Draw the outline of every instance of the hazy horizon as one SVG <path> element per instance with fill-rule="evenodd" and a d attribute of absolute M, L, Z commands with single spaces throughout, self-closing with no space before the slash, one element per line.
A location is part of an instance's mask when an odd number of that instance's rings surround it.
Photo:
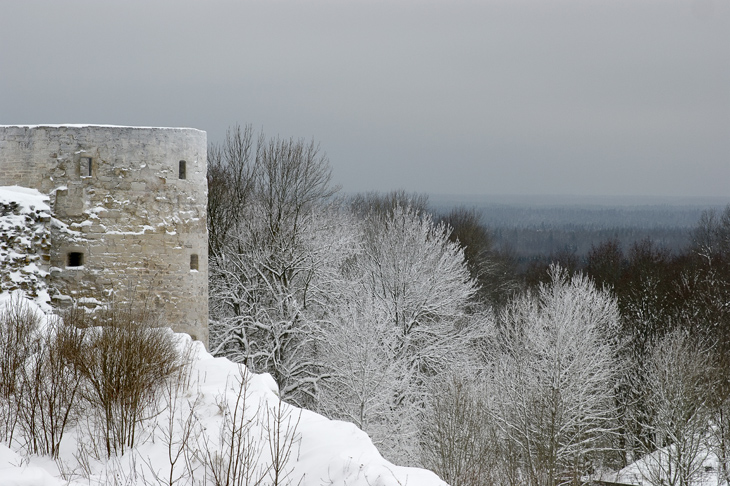
<path fill-rule="evenodd" d="M 430 201 L 437 203 L 448 203 L 468 205 L 472 203 L 477 204 L 529 205 L 544 206 L 579 206 L 583 205 L 604 206 L 685 206 L 710 207 L 723 207 L 730 204 L 730 196 L 663 196 L 629 195 L 625 196 L 598 194 L 594 195 L 556 194 L 427 194 Z"/>

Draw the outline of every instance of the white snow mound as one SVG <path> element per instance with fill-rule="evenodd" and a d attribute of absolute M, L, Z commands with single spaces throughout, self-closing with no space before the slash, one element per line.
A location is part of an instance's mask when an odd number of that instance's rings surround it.
<path fill-rule="evenodd" d="M 316 413 L 294 407 L 280 401 L 274 379 L 268 374 L 259 375 L 248 373 L 245 368 L 224 358 L 216 358 L 207 352 L 202 344 L 183 334 L 174 334 L 181 348 L 188 350 L 192 359 L 188 386 L 175 397 L 177 411 L 170 422 L 170 406 L 162 406 L 162 411 L 144 424 L 143 440 L 132 450 L 119 457 L 95 459 L 89 453 L 84 467 L 79 467 L 80 450 L 88 446 L 88 432 L 83 430 L 83 424 L 68 430 L 64 436 L 59 459 L 55 461 L 47 457 L 24 455 L 20 444 L 0 445 L 0 485 L 68 485 L 72 486 L 106 484 L 142 485 L 159 483 L 170 474 L 169 448 L 165 438 L 170 423 L 176 423 L 175 437 L 179 436 L 181 423 L 194 412 L 196 423 L 192 447 L 199 449 L 199 456 L 219 453 L 226 449 L 219 444 L 225 415 L 232 413 L 238 395 L 241 372 L 249 377 L 244 416 L 251 422 L 250 436 L 257 441 L 248 447 L 260 450 L 260 462 L 264 465 L 270 461 L 270 433 L 272 413 L 281 405 L 284 428 L 289 424 L 291 441 L 291 456 L 284 469 L 289 479 L 282 484 L 306 486 L 448 486 L 432 472 L 420 469 L 395 466 L 381 456 L 366 433 L 349 423 L 330 420 Z M 195 471 L 192 480 L 183 480 L 175 484 L 205 485 L 205 471 L 202 461 L 191 459 Z M 182 472 L 181 460 L 173 469 L 176 475 Z M 29 304 L 38 310 L 37 304 L 29 300 Z M 268 477 L 262 484 L 272 484 Z"/>

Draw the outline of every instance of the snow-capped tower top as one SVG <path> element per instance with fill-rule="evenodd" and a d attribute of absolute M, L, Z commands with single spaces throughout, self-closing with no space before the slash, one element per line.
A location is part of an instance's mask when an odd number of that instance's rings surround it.
<path fill-rule="evenodd" d="M 185 332 L 207 344 L 208 330 L 206 210 L 207 206 L 206 151 L 206 132 L 187 128 L 152 128 L 85 125 L 40 125 L 36 126 L 0 126 L 0 186 L 15 185 L 34 188 L 49 196 L 54 221 L 51 227 L 51 249 L 45 260 L 53 305 L 60 306 L 75 302 L 88 307 L 104 303 L 113 297 L 124 300 L 132 287 L 163 315 L 163 320 L 177 331 Z"/>

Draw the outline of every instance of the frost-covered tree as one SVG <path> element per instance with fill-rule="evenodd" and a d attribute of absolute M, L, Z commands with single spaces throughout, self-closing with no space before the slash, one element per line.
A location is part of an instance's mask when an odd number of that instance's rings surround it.
<path fill-rule="evenodd" d="M 506 457 L 504 461 L 513 463 L 517 469 L 516 475 L 523 484 L 551 486 L 576 480 L 589 470 L 593 459 L 608 446 L 607 440 L 614 432 L 613 416 L 614 412 L 613 388 L 618 371 L 615 359 L 616 345 L 612 338 L 619 324 L 618 308 L 614 298 L 597 288 L 585 277 L 579 274 L 569 278 L 566 271 L 554 265 L 550 271 L 550 282 L 540 286 L 536 294 L 521 296 L 507 306 L 501 317 L 500 350 L 496 360 L 493 382 L 496 404 L 494 415 L 501 429 L 505 443 L 503 447 L 513 457 Z"/>
<path fill-rule="evenodd" d="M 418 461 L 418 421 L 423 411 L 429 380 L 468 361 L 470 346 L 482 330 L 466 312 L 475 288 L 465 264 L 462 250 L 448 239 L 448 227 L 434 224 L 430 216 L 397 204 L 391 212 L 370 214 L 363 222 L 358 252 L 342 267 L 343 285 L 339 292 L 340 302 L 334 309 L 327 329 L 325 351 L 331 376 L 322 387 L 321 407 L 327 415 L 353 421 L 370 434 L 387 456 L 400 462 L 413 464 Z"/>
<path fill-rule="evenodd" d="M 260 135 L 253 155 L 249 136 L 230 133 L 223 150 L 229 173 L 242 176 L 228 181 L 235 186 L 245 185 L 229 192 L 246 195 L 231 200 L 235 214 L 224 218 L 216 240 L 217 250 L 211 252 L 210 273 L 211 316 L 210 343 L 213 352 L 245 364 L 253 371 L 271 373 L 278 382 L 284 398 L 303 406 L 313 399 L 322 368 L 316 350 L 322 310 L 316 307 L 322 289 L 320 277 L 339 253 L 335 249 L 338 239 L 326 243 L 323 237 L 335 228 L 326 204 L 337 189 L 330 184 L 331 172 L 328 160 L 315 144 L 297 140 L 274 139 L 267 141 Z"/>
<path fill-rule="evenodd" d="M 420 344 L 420 340 L 427 337 L 430 329 L 445 321 L 452 324 L 463 316 L 468 302 L 475 292 L 475 285 L 470 276 L 464 260 L 463 253 L 459 246 L 448 240 L 449 230 L 444 224 L 435 224 L 429 215 L 419 213 L 411 208 L 397 205 L 391 214 L 374 214 L 365 221 L 363 234 L 362 253 L 356 257 L 352 270 L 358 277 L 357 284 L 364 295 L 368 295 L 385 314 L 387 319 L 398 332 L 400 345 L 406 348 Z"/>
<path fill-rule="evenodd" d="M 708 267 L 718 264 L 726 263 L 730 258 L 730 205 L 729 205 L 719 214 L 714 210 L 704 211 L 692 235 L 693 245 L 694 252 L 703 259 Z"/>
<path fill-rule="evenodd" d="M 384 455 L 409 460 L 413 459 L 419 402 L 412 384 L 416 378 L 406 359 L 399 355 L 394 331 L 387 321 L 377 314 L 376 309 L 355 299 L 345 306 L 339 308 L 325 334 L 323 353 L 329 374 L 328 380 L 323 380 L 318 410 L 331 418 L 350 421 L 368 433 Z"/>
<path fill-rule="evenodd" d="M 730 485 L 730 398 L 723 393 L 717 397 L 712 416 L 712 430 L 714 438 L 713 444 L 715 453 L 719 460 L 720 472 L 726 483 Z M 721 390 L 723 387 L 717 387 Z"/>

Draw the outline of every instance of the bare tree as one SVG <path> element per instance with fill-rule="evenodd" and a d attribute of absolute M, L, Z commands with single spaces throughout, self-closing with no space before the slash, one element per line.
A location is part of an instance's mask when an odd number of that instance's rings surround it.
<path fill-rule="evenodd" d="M 255 193 L 268 233 L 263 235 L 274 240 L 281 238 L 294 245 L 302 221 L 315 207 L 335 194 L 339 188 L 331 185 L 331 169 L 327 158 L 313 141 L 307 144 L 302 140 L 287 139 L 276 139 L 265 142 L 261 140 L 258 147 Z"/>
<path fill-rule="evenodd" d="M 711 267 L 719 261 L 726 262 L 730 257 L 730 205 L 728 205 L 720 215 L 714 210 L 704 211 L 692 236 L 694 251 L 698 255 L 703 259 L 708 267 Z"/>
<path fill-rule="evenodd" d="M 717 401 L 713 411 L 712 424 L 711 430 L 714 436 L 714 447 L 716 456 L 719 459 L 720 473 L 727 484 L 730 484 L 730 398 L 722 393 L 720 396 L 716 397 Z"/>
<path fill-rule="evenodd" d="M 235 401 L 231 404 L 224 394 L 219 404 L 223 414 L 218 445 L 211 444 L 208 436 L 203 433 L 201 437 L 205 464 L 208 477 L 215 486 L 257 486 L 262 484 L 269 473 L 271 466 L 261 459 L 264 451 L 263 438 L 261 434 L 256 435 L 256 430 L 260 431 L 259 422 L 262 412 L 260 403 L 253 406 L 250 402 L 250 372 L 241 367 L 234 383 Z M 230 385 L 226 382 L 226 394 Z"/>
<path fill-rule="evenodd" d="M 226 244 L 231 244 L 231 238 L 240 227 L 251 199 L 255 180 L 255 167 L 256 159 L 253 150 L 253 130 L 250 125 L 243 128 L 237 125 L 228 130 L 225 140 L 221 145 L 211 144 L 208 148 L 208 172 L 207 176 L 208 188 L 208 204 L 207 221 L 209 240 L 209 254 L 214 258 L 220 255 Z"/>
<path fill-rule="evenodd" d="M 385 193 L 372 192 L 360 193 L 351 198 L 350 203 L 350 208 L 355 215 L 361 218 L 378 215 L 381 216 L 392 216 L 396 207 L 407 207 L 419 215 L 425 215 L 428 211 L 428 194 L 410 193 L 401 189 Z"/>
<path fill-rule="evenodd" d="M 17 408 L 19 404 L 20 387 L 22 373 L 27 361 L 38 348 L 37 332 L 41 321 L 39 313 L 35 312 L 21 294 L 14 294 L 6 304 L 4 309 L 0 310 L 0 440 L 12 442 L 19 416 Z"/>
<path fill-rule="evenodd" d="M 422 464 L 432 470 L 452 486 L 481 486 L 501 484 L 498 432 L 491 419 L 489 412 L 491 408 L 484 389 L 468 378 L 454 376 L 436 383 L 437 388 L 432 391 L 421 432 Z"/>
<path fill-rule="evenodd" d="M 61 441 L 68 426 L 73 424 L 79 413 L 78 400 L 83 377 L 74 363 L 82 348 L 84 333 L 69 316 L 77 309 L 65 313 L 66 320 L 55 317 L 50 318 L 42 332 L 35 352 L 26 362 L 21 373 L 20 392 L 16 398 L 18 402 L 18 414 L 27 452 L 34 454 L 46 454 L 58 459 Z"/>
<path fill-rule="evenodd" d="M 196 472 L 202 467 L 205 460 L 200 450 L 197 438 L 204 434 L 204 428 L 200 422 L 199 413 L 203 398 L 200 388 L 191 389 L 191 376 L 194 360 L 194 348 L 191 342 L 186 343 L 182 352 L 182 364 L 173 376 L 163 384 L 162 409 L 157 421 L 155 436 L 167 449 L 167 463 L 154 463 L 149 457 L 145 462 L 156 482 L 160 486 L 190 485 L 205 484 L 204 482 L 196 482 L 195 477 L 204 475 Z"/>
<path fill-rule="evenodd" d="M 515 263 L 507 251 L 499 251 L 494 247 L 491 234 L 487 227 L 482 223 L 482 215 L 478 210 L 461 207 L 456 207 L 440 219 L 451 228 L 450 240 L 458 243 L 463 248 L 465 258 L 472 276 L 479 285 L 479 296 L 491 305 L 498 307 L 505 305 L 509 298 L 520 290 Z"/>
<path fill-rule="evenodd" d="M 647 370 L 648 402 L 650 409 L 649 421 L 646 425 L 652 432 L 656 451 L 649 450 L 641 463 L 640 472 L 652 485 L 685 486 L 695 484 L 704 471 L 703 463 L 711 451 L 708 435 L 712 410 L 711 404 L 718 377 L 715 371 L 712 354 L 709 346 L 689 336 L 683 330 L 677 330 L 660 339 L 652 348 Z"/>
<path fill-rule="evenodd" d="M 122 454 L 138 442 L 138 434 L 143 421 L 162 393 L 164 382 L 171 377 L 181 364 L 180 357 L 172 332 L 168 329 L 154 326 L 153 316 L 143 309 L 138 309 L 136 301 L 125 305 L 113 305 L 99 316 L 101 328 L 89 328 L 79 350 L 72 357 L 74 365 L 84 379 L 83 396 L 98 414 L 98 428 L 101 436 L 99 440 L 107 457 L 117 454 Z"/>
<path fill-rule="evenodd" d="M 279 399 L 274 405 L 267 405 L 266 412 L 266 421 L 263 427 L 266 433 L 270 459 L 271 459 L 268 475 L 271 486 L 289 486 L 293 484 L 299 486 L 304 479 L 303 475 L 296 484 L 293 469 L 294 464 L 299 460 L 299 452 L 301 441 L 301 437 L 297 430 L 301 417 L 301 409 L 297 413 L 290 405 L 286 404 Z"/>

